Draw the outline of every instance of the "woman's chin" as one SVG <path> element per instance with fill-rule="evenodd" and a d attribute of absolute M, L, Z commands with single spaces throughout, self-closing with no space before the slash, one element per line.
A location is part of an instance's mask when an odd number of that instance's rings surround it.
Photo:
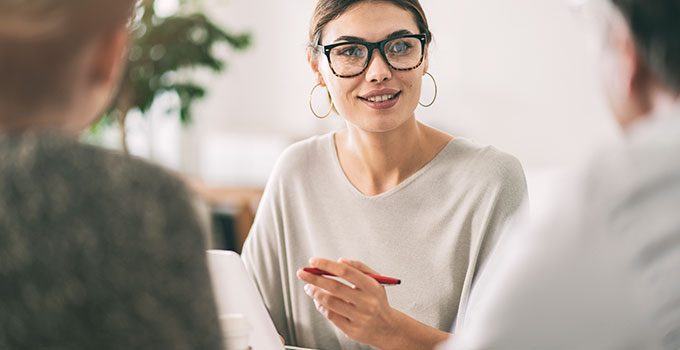
<path fill-rule="evenodd" d="M 393 131 L 398 129 L 403 126 L 406 122 L 406 120 L 398 120 L 394 118 L 387 117 L 379 118 L 372 117 L 364 123 L 358 124 L 354 124 L 355 127 L 365 132 L 376 133 L 384 133 Z"/>

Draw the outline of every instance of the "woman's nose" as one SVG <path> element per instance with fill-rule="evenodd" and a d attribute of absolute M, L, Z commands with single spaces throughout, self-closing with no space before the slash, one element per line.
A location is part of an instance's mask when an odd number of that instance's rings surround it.
<path fill-rule="evenodd" d="M 392 72 L 390 67 L 384 59 L 377 48 L 374 52 L 372 56 L 371 60 L 368 64 L 366 71 L 366 80 L 370 82 L 381 82 L 387 80 L 391 78 Z"/>

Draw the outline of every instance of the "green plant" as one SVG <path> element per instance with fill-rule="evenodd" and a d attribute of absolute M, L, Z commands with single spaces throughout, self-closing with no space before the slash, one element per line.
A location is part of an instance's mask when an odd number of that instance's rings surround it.
<path fill-rule="evenodd" d="M 250 46 L 251 38 L 249 33 L 233 34 L 222 29 L 201 13 L 179 14 L 164 18 L 157 16 L 154 9 L 157 0 L 141 0 L 138 4 L 136 15 L 132 24 L 133 42 L 130 51 L 127 67 L 122 80 L 119 92 L 111 108 L 106 114 L 103 123 L 110 123 L 114 121 L 120 126 L 122 150 L 127 151 L 125 123 L 128 112 L 133 109 L 138 109 L 143 113 L 149 109 L 158 95 L 165 92 L 175 92 L 180 100 L 179 115 L 183 123 L 188 123 L 191 119 L 191 106 L 194 101 L 204 96 L 206 92 L 204 88 L 193 82 L 178 78 L 178 72 L 186 68 L 207 68 L 215 72 L 221 72 L 225 67 L 226 63 L 214 54 L 214 49 L 217 44 L 224 43 L 235 50 L 242 50 Z"/>

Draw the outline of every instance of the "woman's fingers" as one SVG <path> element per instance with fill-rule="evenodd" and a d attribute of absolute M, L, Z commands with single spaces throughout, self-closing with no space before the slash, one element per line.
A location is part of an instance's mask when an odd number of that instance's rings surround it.
<path fill-rule="evenodd" d="M 358 288 L 364 290 L 372 290 L 380 285 L 372 278 L 368 276 L 363 272 L 356 268 L 348 264 L 320 258 L 312 258 L 309 263 L 314 267 L 333 274 L 338 277 L 342 278 Z"/>
<path fill-rule="evenodd" d="M 329 309 L 320 303 L 315 300 L 314 302 L 316 307 L 319 312 L 337 327 L 344 332 L 352 325 L 351 321 L 347 318 Z"/>
<path fill-rule="evenodd" d="M 339 298 L 351 303 L 355 302 L 359 295 L 358 291 L 339 281 L 329 278 L 307 272 L 301 269 L 297 273 L 298 278 L 308 283 L 308 284 L 316 286 L 325 290 Z"/>
<path fill-rule="evenodd" d="M 319 305 L 323 306 L 327 310 L 338 314 L 349 320 L 356 316 L 356 310 L 354 306 L 346 301 L 331 294 L 318 287 L 308 284 L 304 288 L 306 294 L 313 298 L 318 310 Z"/>
<path fill-rule="evenodd" d="M 393 310 L 389 304 L 385 290 L 380 284 L 366 274 L 376 274 L 378 273 L 361 262 L 342 259 L 335 261 L 313 257 L 310 261 L 311 266 L 342 278 L 342 282 L 331 277 L 325 277 L 307 272 L 302 269 L 297 272 L 298 277 L 309 284 L 305 286 L 305 292 L 312 298 L 318 311 L 349 337 L 357 341 L 369 344 L 384 335 L 394 334 L 395 327 L 393 323 L 394 317 Z"/>
<path fill-rule="evenodd" d="M 351 266 L 366 274 L 379 275 L 380 275 L 378 272 L 372 269 L 360 261 L 350 260 L 345 259 L 341 257 L 338 261 L 338 262 L 350 265 Z"/>

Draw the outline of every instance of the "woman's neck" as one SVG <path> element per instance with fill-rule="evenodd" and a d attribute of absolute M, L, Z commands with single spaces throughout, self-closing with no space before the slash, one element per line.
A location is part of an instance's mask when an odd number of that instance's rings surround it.
<path fill-rule="evenodd" d="M 376 195 L 387 191 L 401 183 L 419 170 L 432 160 L 450 140 L 450 136 L 420 123 L 413 119 L 396 129 L 388 132 L 368 132 L 351 126 L 335 135 L 338 156 L 343 170 L 350 181 L 359 191 L 367 195 Z"/>
<path fill-rule="evenodd" d="M 79 117 L 78 110 L 72 108 L 68 109 L 60 106 L 46 106 L 38 108 L 34 107 L 28 108 L 7 108 L 0 117 L 0 130 L 5 133 L 16 134 L 33 133 L 54 132 L 58 132 L 77 136 L 83 128 L 80 124 L 84 118 Z"/>

